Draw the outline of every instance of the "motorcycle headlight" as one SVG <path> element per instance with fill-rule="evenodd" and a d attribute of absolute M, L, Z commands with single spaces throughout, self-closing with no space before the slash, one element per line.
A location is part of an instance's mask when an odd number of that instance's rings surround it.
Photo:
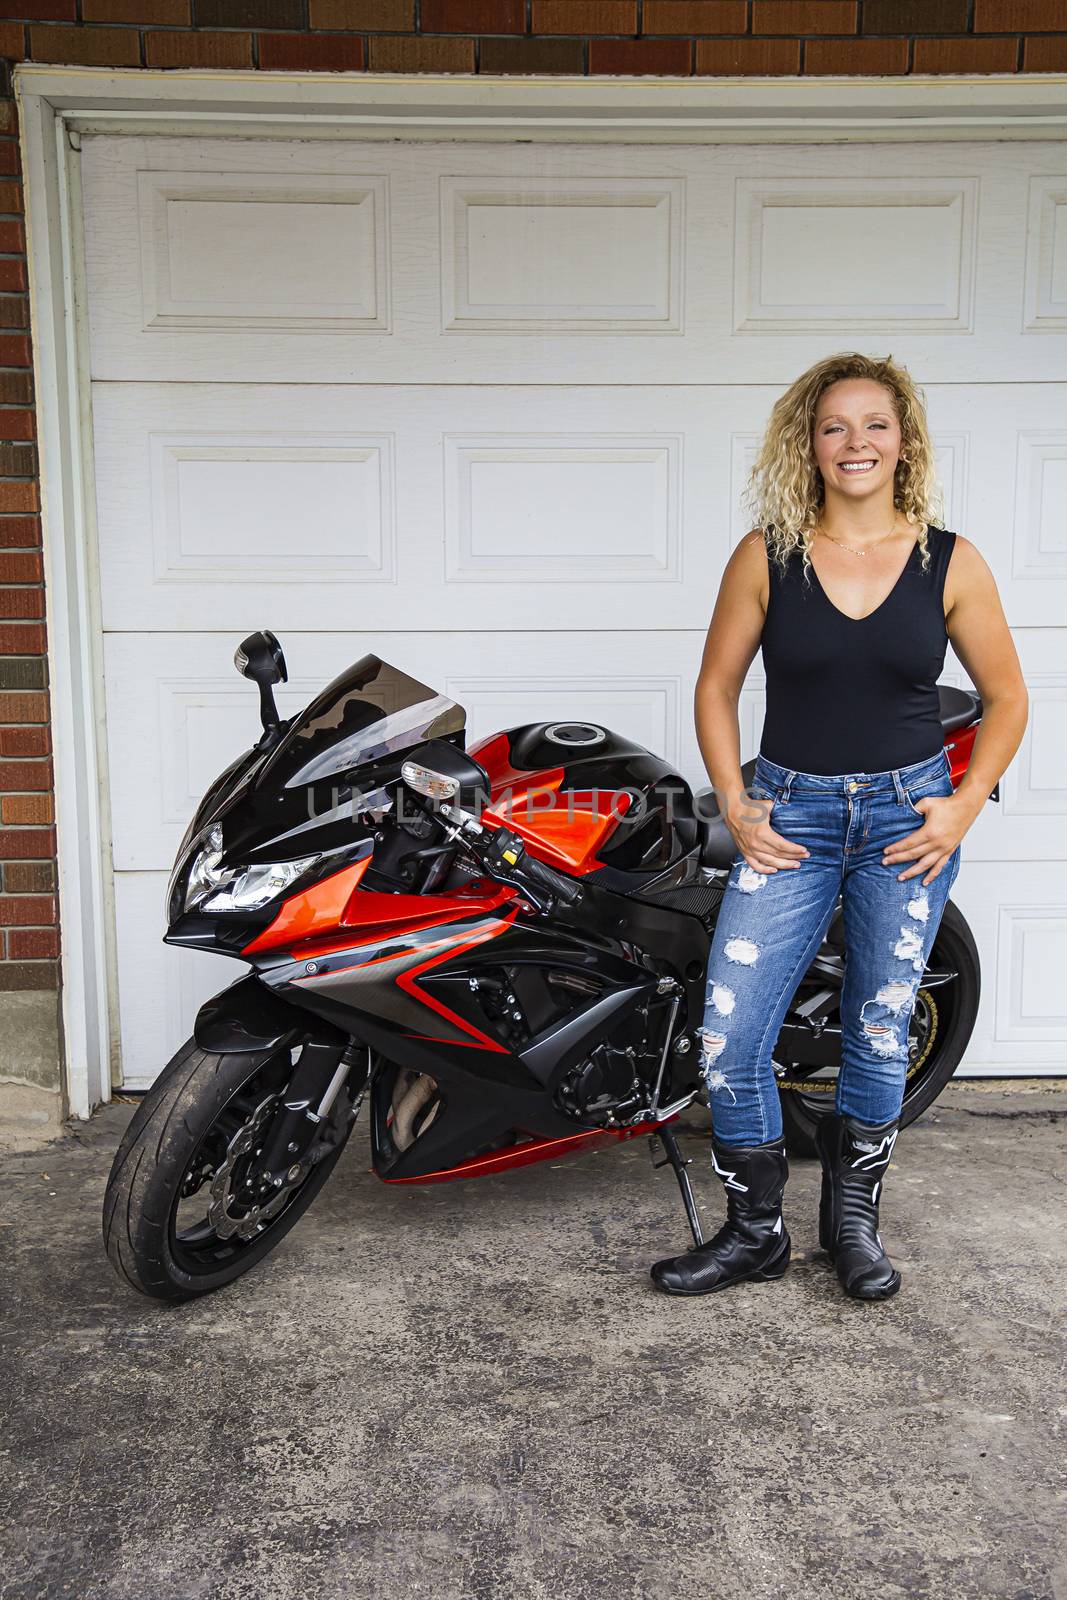
<path fill-rule="evenodd" d="M 186 879 L 183 908 L 186 912 L 199 905 L 208 895 L 229 881 L 233 875 L 232 869 L 222 869 L 220 865 L 223 848 L 223 837 L 221 824 L 215 824 L 197 843 Z"/>
<path fill-rule="evenodd" d="M 286 862 L 222 867 L 223 837 L 221 824 L 215 824 L 198 842 L 186 880 L 183 901 L 183 911 L 201 910 L 220 913 L 256 910 L 269 903 L 320 858 L 316 854 Z"/>
<path fill-rule="evenodd" d="M 235 912 L 259 909 L 278 896 L 319 859 L 318 854 L 285 862 L 255 865 L 235 872 L 227 883 L 202 904 L 202 910 L 213 912 Z"/>

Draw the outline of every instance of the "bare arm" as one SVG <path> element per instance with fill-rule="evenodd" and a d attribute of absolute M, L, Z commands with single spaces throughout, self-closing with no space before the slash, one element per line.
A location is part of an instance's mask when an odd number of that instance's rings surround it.
<path fill-rule="evenodd" d="M 767 569 L 759 532 L 745 534 L 735 547 L 725 567 L 707 634 L 694 699 L 697 740 L 704 763 L 724 810 L 744 795 L 740 765 L 740 734 L 737 710 L 745 675 L 758 649 L 765 616 Z"/>
<path fill-rule="evenodd" d="M 968 802 L 975 817 L 1018 750 L 1027 724 L 1029 700 L 1023 674 L 992 572 L 977 547 L 968 539 L 958 534 L 949 569 L 947 631 L 955 652 L 982 698 L 983 713 L 968 769 L 954 796 Z"/>
<path fill-rule="evenodd" d="M 967 771 L 953 795 L 924 797 L 916 803 L 924 816 L 924 825 L 888 847 L 882 859 L 887 866 L 915 863 L 896 875 L 901 881 L 922 874 L 923 887 L 936 878 L 983 806 L 1017 750 L 1027 723 L 1029 700 L 1021 668 L 992 573 L 978 549 L 962 535 L 957 535 L 946 580 L 946 626 L 952 646 L 981 696 L 984 711 Z"/>
<path fill-rule="evenodd" d="M 761 872 L 775 871 L 781 866 L 796 866 L 809 851 L 776 833 L 770 826 L 768 807 L 745 797 L 740 761 L 739 698 L 745 675 L 760 645 L 765 616 L 768 587 L 768 568 L 762 533 L 758 529 L 743 536 L 734 549 L 724 570 L 705 643 L 694 696 L 696 731 L 700 751 L 726 821 L 748 864 Z"/>

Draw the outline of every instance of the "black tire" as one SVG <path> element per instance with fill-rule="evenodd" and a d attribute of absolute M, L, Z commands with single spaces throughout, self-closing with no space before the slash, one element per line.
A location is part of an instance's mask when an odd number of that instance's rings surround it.
<path fill-rule="evenodd" d="M 954 972 L 952 981 L 927 990 L 920 985 L 910 1031 L 912 1039 L 920 1030 L 923 1034 L 921 1054 L 910 1066 L 899 1122 L 902 1128 L 916 1120 L 935 1101 L 954 1074 L 972 1034 L 977 1015 L 981 985 L 980 962 L 977 947 L 965 918 L 951 900 L 947 901 L 927 965 L 928 972 Z M 786 1146 L 790 1156 L 817 1157 L 815 1130 L 822 1117 L 832 1111 L 834 1078 L 821 1080 L 826 1087 L 819 1093 L 791 1087 L 788 1074 L 779 1088 Z"/>
<path fill-rule="evenodd" d="M 107 1184 L 103 1209 L 103 1234 L 108 1256 L 121 1279 L 143 1294 L 166 1301 L 184 1301 L 214 1291 L 246 1272 L 274 1248 L 312 1203 L 339 1159 L 352 1126 L 350 1118 L 337 1146 L 316 1164 L 258 1236 L 235 1244 L 218 1239 L 214 1255 L 205 1250 L 202 1260 L 184 1248 L 174 1225 L 185 1179 L 210 1143 L 223 1137 L 220 1127 L 249 1087 L 269 1082 L 282 1088 L 293 1071 L 289 1050 L 219 1055 L 202 1050 L 191 1039 L 177 1052 L 138 1107 L 118 1147 Z"/>

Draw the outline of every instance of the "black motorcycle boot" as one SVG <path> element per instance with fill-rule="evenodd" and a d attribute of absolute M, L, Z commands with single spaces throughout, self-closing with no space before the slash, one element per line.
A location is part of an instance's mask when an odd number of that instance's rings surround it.
<path fill-rule="evenodd" d="M 790 1260 L 790 1239 L 784 1225 L 782 1202 L 788 1170 L 784 1138 L 749 1146 L 725 1146 L 712 1137 L 713 1166 L 724 1185 L 727 1201 L 727 1218 L 713 1238 L 679 1256 L 657 1261 L 649 1271 L 655 1285 L 666 1292 L 682 1295 L 697 1295 L 712 1292 L 742 1281 L 773 1280 L 784 1275 Z"/>
<path fill-rule="evenodd" d="M 901 1276 L 888 1259 L 878 1232 L 878 1199 L 900 1125 L 896 1119 L 880 1124 L 867 1124 L 850 1116 L 833 1113 L 818 1120 L 815 1137 L 822 1168 L 818 1240 L 835 1264 L 839 1280 L 846 1293 L 858 1299 L 877 1300 L 888 1298 L 900 1288 Z"/>

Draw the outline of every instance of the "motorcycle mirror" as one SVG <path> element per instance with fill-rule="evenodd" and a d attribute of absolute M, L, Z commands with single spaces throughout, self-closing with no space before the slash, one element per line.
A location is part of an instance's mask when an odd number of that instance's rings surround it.
<path fill-rule="evenodd" d="M 287 682 L 287 669 L 281 645 L 274 634 L 268 630 L 261 630 L 249 635 L 238 647 L 234 655 L 234 662 L 239 672 L 259 685 L 261 721 L 265 732 L 270 733 L 279 728 L 281 724 L 273 694 L 273 686 L 280 682 Z"/>
<path fill-rule="evenodd" d="M 450 801 L 457 799 L 465 810 L 476 810 L 479 794 L 486 803 L 491 795 L 488 775 L 482 766 L 446 739 L 431 739 L 411 749 L 402 763 L 401 774 L 403 781 L 415 791 L 431 799 Z"/>
<path fill-rule="evenodd" d="M 234 655 L 234 663 L 240 673 L 253 681 L 270 685 L 287 681 L 287 671 L 284 655 L 280 644 L 273 632 L 262 630 L 249 635 L 238 647 Z"/>

